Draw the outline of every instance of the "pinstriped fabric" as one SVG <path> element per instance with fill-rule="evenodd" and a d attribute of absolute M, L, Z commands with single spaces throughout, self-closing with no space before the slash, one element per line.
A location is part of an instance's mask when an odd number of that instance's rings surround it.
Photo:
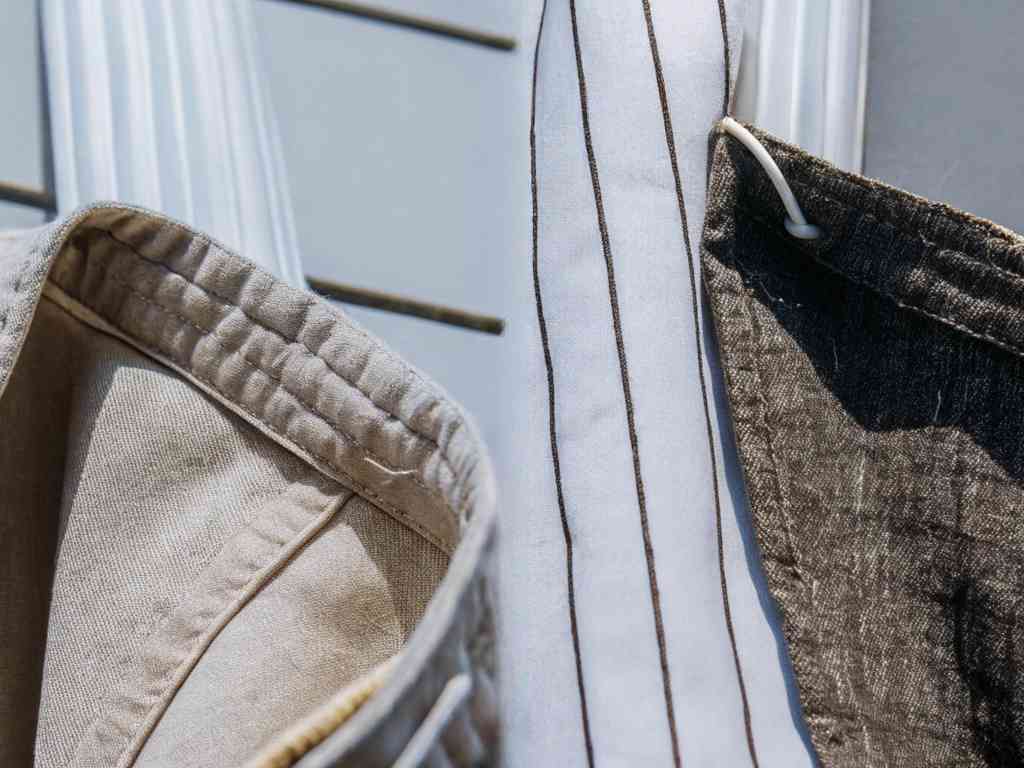
<path fill-rule="evenodd" d="M 530 156 L 532 211 L 532 264 L 533 284 L 538 324 L 544 358 L 548 396 L 548 422 L 551 458 L 559 513 L 565 545 L 567 594 L 569 618 L 582 722 L 582 734 L 588 766 L 594 767 L 594 756 L 581 651 L 575 595 L 575 585 L 573 555 L 573 539 L 566 509 L 561 473 L 556 422 L 556 399 L 555 376 L 544 309 L 539 264 L 538 221 L 539 198 L 536 158 L 536 109 L 537 69 L 547 2 L 544 0 L 535 44 L 531 92 L 530 137 Z"/>
<path fill-rule="evenodd" d="M 626 416 L 640 522 L 653 611 L 654 628 L 657 641 L 665 703 L 665 712 L 670 733 L 673 761 L 677 768 L 681 765 L 681 759 L 668 655 L 668 644 L 664 627 L 653 544 L 650 531 L 634 409 L 627 355 L 622 329 L 614 263 L 602 197 L 598 164 L 591 137 L 584 64 L 579 35 L 575 0 L 570 0 L 570 12 L 578 78 L 582 126 L 596 209 L 597 221 L 607 273 L 609 302 L 611 307 L 612 327 L 618 358 Z"/>
<path fill-rule="evenodd" d="M 514 765 L 555 760 L 587 765 L 591 748 L 593 765 L 804 765 L 807 757 L 790 706 L 770 608 L 751 541 L 715 366 L 717 361 L 696 287 L 700 265 L 687 258 L 687 239 L 695 246 L 702 221 L 707 132 L 729 99 L 743 4 L 705 0 L 681 3 L 615 4 L 576 0 L 547 5 L 537 65 L 531 141 L 536 249 L 531 276 L 537 322 L 530 450 L 522 473 L 541 479 L 528 485 L 540 509 L 510 518 L 505 539 L 509 614 L 527 641 L 505 640 L 506 679 L 515 681 L 505 707 L 511 714 L 505 761 Z M 552 703 L 540 717 L 525 714 L 538 695 Z"/>
<path fill-rule="evenodd" d="M 730 605 L 725 565 L 719 473 L 704 364 L 699 305 L 696 283 L 696 269 L 690 238 L 682 181 L 680 173 L 665 80 L 662 67 L 651 9 L 650 0 L 642 0 L 649 39 L 656 83 L 663 116 L 667 149 L 670 162 L 677 200 L 687 263 L 695 339 L 696 361 L 711 471 L 719 571 L 724 618 L 735 666 L 741 701 L 745 733 L 752 764 L 757 768 L 758 761 L 751 721 L 750 710 Z M 724 50 L 725 85 L 722 109 L 728 109 L 730 88 L 729 48 L 726 26 L 724 1 L 719 0 Z"/>

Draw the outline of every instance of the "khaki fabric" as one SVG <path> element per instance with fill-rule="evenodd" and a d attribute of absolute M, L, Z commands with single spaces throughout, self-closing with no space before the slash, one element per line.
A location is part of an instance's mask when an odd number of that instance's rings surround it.
<path fill-rule="evenodd" d="M 0 765 L 31 766 L 40 693 L 50 594 L 57 539 L 59 515 L 64 486 L 63 471 L 71 394 L 70 377 L 54 376 L 54 369 L 69 347 L 27 344 L 15 375 L 10 380 L 0 404 L 0 566 L 3 570 L 0 579 Z M 57 336 L 60 332 L 60 314 L 40 311 L 36 323 L 37 333 Z"/>
<path fill-rule="evenodd" d="M 342 687 L 367 674 L 402 649 L 442 576 L 447 558 L 413 532 L 384 517 L 362 498 L 353 495 L 334 515 L 321 532 L 260 591 L 218 635 L 176 695 L 140 755 L 137 766 L 161 766 L 184 762 L 191 766 L 242 765 L 267 739 L 266 723 L 290 725 L 298 713 L 310 713 Z M 213 719 L 210 712 L 222 713 Z"/>
<path fill-rule="evenodd" d="M 42 230 L 0 237 L 0 735 L 0 764 L 16 766 L 224 766 L 250 762 L 286 735 L 303 748 L 288 752 L 290 762 L 317 748 L 329 764 L 345 764 L 346 753 L 363 750 L 362 765 L 388 765 L 401 753 L 448 680 L 466 672 L 478 678 L 473 695 L 454 721 L 462 735 L 428 727 L 430 740 L 463 756 L 455 765 L 486 759 L 485 732 L 493 743 L 489 607 L 483 575 L 494 520 L 489 463 L 471 425 L 441 391 L 337 311 L 274 280 L 196 232 L 145 212 L 118 206 L 96 206 Z M 363 678 L 376 685 L 327 730 L 317 714 Z"/>

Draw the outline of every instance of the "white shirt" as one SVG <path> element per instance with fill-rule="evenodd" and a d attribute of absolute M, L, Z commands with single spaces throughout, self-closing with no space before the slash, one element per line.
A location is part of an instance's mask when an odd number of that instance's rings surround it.
<path fill-rule="evenodd" d="M 517 370 L 525 382 L 528 418 L 515 433 L 513 488 L 506 483 L 501 535 L 500 653 L 506 765 L 749 766 L 794 766 L 811 764 L 777 619 L 761 574 L 717 372 L 710 319 L 701 302 L 699 248 L 705 196 L 707 136 L 722 114 L 738 60 L 743 1 L 700 0 L 615 3 L 550 1 L 543 14 L 535 77 L 536 312 Z M 520 277 L 534 281 L 530 254 L 523 254 Z M 727 626 L 722 580 L 727 586 L 735 644 Z M 742 697 L 737 657 L 747 695 Z M 661 90 L 654 49 L 660 56 Z"/>

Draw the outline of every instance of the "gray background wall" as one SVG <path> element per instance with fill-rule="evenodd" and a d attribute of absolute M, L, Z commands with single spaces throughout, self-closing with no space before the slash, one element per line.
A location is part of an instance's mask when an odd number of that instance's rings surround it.
<path fill-rule="evenodd" d="M 1020 53 L 1020 38 L 1024 25 L 1024 4 L 1016 0 L 987 0 L 971 4 L 962 0 L 874 0 L 871 11 L 864 163 L 865 174 L 933 199 L 946 202 L 1024 232 L 1024 199 L 1019 191 L 1024 173 L 1024 60 Z"/>
<path fill-rule="evenodd" d="M 510 54 L 271 0 L 257 0 L 260 29 L 266 49 L 271 91 L 282 134 L 304 264 L 308 273 L 506 318 L 507 335 L 498 338 L 378 311 L 353 308 L 345 309 L 447 388 L 475 417 L 496 451 L 509 414 L 499 404 L 506 395 L 500 373 L 507 350 L 523 327 L 523 310 L 533 308 L 510 290 L 517 259 L 527 259 L 529 213 L 527 79 L 524 67 L 530 58 L 523 3 L 506 0 L 390 0 L 380 5 L 518 38 L 520 46 Z"/>
<path fill-rule="evenodd" d="M 42 94 L 40 87 L 41 67 L 36 6 L 35 0 L 3 0 L 0 28 L 0 104 L 4 105 L 0 120 L 0 179 L 37 188 L 44 186 L 44 155 L 46 139 L 43 128 Z M 0 201 L 0 228 L 37 226 L 44 221 L 43 213 Z"/>

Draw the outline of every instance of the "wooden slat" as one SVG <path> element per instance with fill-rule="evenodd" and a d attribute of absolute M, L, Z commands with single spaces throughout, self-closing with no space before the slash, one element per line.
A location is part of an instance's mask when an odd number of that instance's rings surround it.
<path fill-rule="evenodd" d="M 319 8 L 365 19 L 436 35 L 447 38 L 503 51 L 515 50 L 516 42 L 513 38 L 492 33 L 468 28 L 442 21 L 371 6 L 346 0 L 284 0 L 300 5 Z"/>
<path fill-rule="evenodd" d="M 9 182 L 0 182 L 0 200 L 53 212 L 56 208 L 56 201 L 52 194 L 44 190 L 36 189 Z"/>
<path fill-rule="evenodd" d="M 504 328 L 504 321 L 499 318 L 478 314 L 411 299 L 397 295 L 350 286 L 314 277 L 307 276 L 307 280 L 312 290 L 328 298 L 341 302 L 425 319 L 493 335 L 502 335 Z"/>

